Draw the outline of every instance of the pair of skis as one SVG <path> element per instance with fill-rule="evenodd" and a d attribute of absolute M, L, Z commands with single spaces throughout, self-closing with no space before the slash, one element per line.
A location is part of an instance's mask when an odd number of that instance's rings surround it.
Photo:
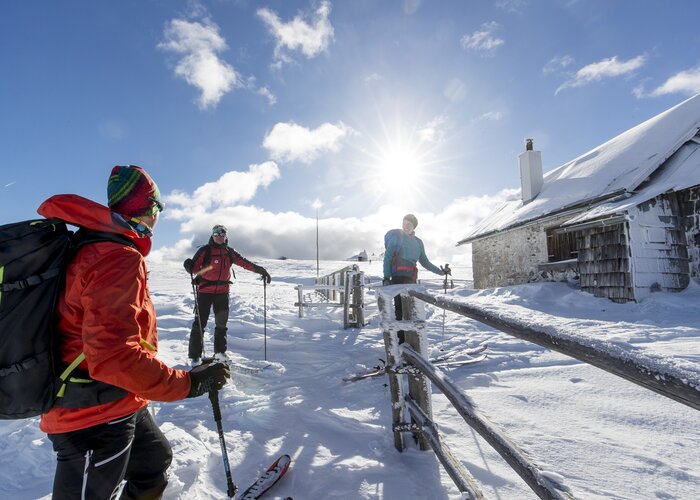
<path fill-rule="evenodd" d="M 257 499 L 264 495 L 287 471 L 291 463 L 290 455 L 284 454 L 277 459 L 265 472 L 258 477 L 256 481 L 247 488 L 241 495 L 236 498 L 239 500 L 252 500 Z M 291 500 L 291 497 L 286 497 L 286 500 Z"/>
<path fill-rule="evenodd" d="M 291 457 L 285 454 L 281 456 L 256 479 L 238 498 L 238 500 L 253 500 L 261 497 L 275 484 L 285 475 L 291 463 Z M 211 390 L 209 394 L 219 437 L 227 483 L 227 494 L 229 498 L 234 498 L 238 489 L 236 485 L 233 483 L 224 435 L 218 394 L 218 390 Z"/>
<path fill-rule="evenodd" d="M 475 348 L 466 350 L 455 350 L 430 359 L 430 362 L 440 367 L 457 367 L 476 363 L 485 360 L 487 355 L 483 353 L 487 348 L 488 344 L 481 344 Z M 381 364 L 373 367 L 372 369 L 366 372 L 351 375 L 343 377 L 343 381 L 350 382 L 383 375 L 386 373 L 385 368 L 385 361 L 380 359 Z M 466 359 L 451 361 L 457 354 L 470 356 Z M 474 357 L 475 354 L 481 355 Z"/>

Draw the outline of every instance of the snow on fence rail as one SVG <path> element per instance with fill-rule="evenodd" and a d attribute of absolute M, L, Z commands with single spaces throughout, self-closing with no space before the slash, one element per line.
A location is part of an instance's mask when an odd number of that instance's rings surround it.
<path fill-rule="evenodd" d="M 466 316 L 518 338 L 543 346 L 597 367 L 697 410 L 700 410 L 700 379 L 694 373 L 680 372 L 667 364 L 639 354 L 634 355 L 620 346 L 595 339 L 585 339 L 572 334 L 525 325 L 514 319 L 492 314 L 485 308 L 458 302 L 442 297 L 436 297 L 416 289 L 408 290 L 408 295 L 439 307 Z"/>
<path fill-rule="evenodd" d="M 436 297 L 425 292 L 418 285 L 399 285 L 378 288 L 378 303 L 387 356 L 386 372 L 388 376 L 392 403 L 392 426 L 395 447 L 401 452 L 404 448 L 403 432 L 413 432 L 422 450 L 432 447 L 437 457 L 459 489 L 470 498 L 484 498 L 476 481 L 452 454 L 432 420 L 431 393 L 430 381 L 442 392 L 468 424 L 493 447 L 540 498 L 553 499 L 568 499 L 572 497 L 568 489 L 553 479 L 554 475 L 543 470 L 524 452 L 494 425 L 484 418 L 469 398 L 437 367 L 427 359 L 427 338 L 425 334 L 424 304 L 428 303 L 471 318 L 521 339 L 549 348 L 597 367 L 695 409 L 700 409 L 700 380 L 691 374 L 677 372 L 673 367 L 632 355 L 621 348 L 590 339 L 586 340 L 564 333 L 525 325 L 514 319 L 492 314 L 486 308 L 457 302 L 444 297 Z M 396 320 L 392 301 L 400 295 L 404 320 Z M 408 393 L 406 393 L 401 375 L 408 375 Z M 404 343 L 399 344 L 398 333 L 404 331 Z"/>
<path fill-rule="evenodd" d="M 428 360 L 423 302 L 418 302 L 411 296 L 418 285 L 396 285 L 379 288 L 377 294 L 381 326 L 384 337 L 387 360 L 385 370 L 388 375 L 392 406 L 392 426 L 395 447 L 399 452 L 404 450 L 404 433 L 411 432 L 417 439 L 421 450 L 433 449 L 438 459 L 461 492 L 466 494 L 471 499 L 484 499 L 477 482 L 454 456 L 432 420 L 431 382 L 442 391 L 466 422 L 493 447 L 540 498 L 561 500 L 573 498 L 566 487 L 555 481 L 499 429 L 480 414 L 468 397 L 460 391 L 452 381 Z M 396 320 L 393 304 L 393 298 L 400 295 L 404 320 Z M 408 392 L 404 387 L 402 375 L 408 375 Z M 398 334 L 402 330 L 405 341 L 400 344 Z"/>
<path fill-rule="evenodd" d="M 344 328 L 364 326 L 364 272 L 360 271 L 358 265 L 352 265 L 315 279 L 315 285 L 297 285 L 298 301 L 294 303 L 299 309 L 298 314 L 301 319 L 304 313 L 304 308 L 313 307 L 342 307 Z M 304 290 L 311 290 L 315 292 L 313 297 L 324 300 L 317 302 L 305 301 Z"/>

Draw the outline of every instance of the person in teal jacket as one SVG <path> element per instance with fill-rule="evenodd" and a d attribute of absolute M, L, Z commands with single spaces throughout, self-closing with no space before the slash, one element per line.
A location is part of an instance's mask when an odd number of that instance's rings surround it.
<path fill-rule="evenodd" d="M 441 276 L 446 274 L 445 270 L 431 263 L 426 255 L 422 240 L 415 236 L 415 229 L 417 225 L 417 218 L 412 214 L 408 214 L 403 217 L 402 229 L 394 229 L 387 232 L 385 236 L 385 249 L 383 265 L 383 284 L 399 284 L 416 283 L 417 275 L 417 261 L 426 269 Z"/>
<path fill-rule="evenodd" d="M 417 277 L 417 261 L 421 264 L 424 268 L 436 274 L 443 276 L 450 273 L 448 264 L 444 269 L 434 265 L 427 258 L 422 240 L 415 236 L 415 229 L 418 223 L 417 218 L 412 214 L 406 214 L 402 222 L 402 229 L 394 229 L 387 232 L 385 236 L 385 249 L 383 265 L 383 285 L 408 284 L 416 283 Z M 402 310 L 400 296 L 396 296 L 394 300 L 396 319 L 402 320 Z M 404 343 L 404 331 L 398 331 L 399 343 Z"/>

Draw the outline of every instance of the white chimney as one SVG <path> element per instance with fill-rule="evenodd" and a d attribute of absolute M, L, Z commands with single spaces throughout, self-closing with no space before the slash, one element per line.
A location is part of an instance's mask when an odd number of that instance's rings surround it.
<path fill-rule="evenodd" d="M 518 156 L 519 161 L 522 197 L 523 203 L 527 203 L 536 197 L 540 193 L 543 183 L 542 163 L 540 151 L 533 151 L 533 139 L 526 139 L 526 151 Z"/>

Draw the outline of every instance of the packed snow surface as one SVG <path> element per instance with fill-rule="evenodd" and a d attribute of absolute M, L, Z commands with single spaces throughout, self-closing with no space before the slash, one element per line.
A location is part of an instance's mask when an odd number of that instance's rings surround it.
<path fill-rule="evenodd" d="M 365 299 L 367 327 L 343 330 L 340 308 L 308 308 L 303 319 L 298 317 L 296 284 L 311 285 L 316 274 L 316 261 L 261 260 L 274 279 L 266 289 L 266 363 L 263 284 L 253 274 L 239 269 L 230 300 L 229 352 L 250 366 L 265 367 L 258 373 L 233 372 L 233 380 L 220 394 L 223 425 L 234 482 L 244 488 L 282 452 L 292 455 L 290 472 L 269 492 L 269 498 L 324 499 L 457 499 L 462 497 L 431 451 L 421 451 L 407 438 L 409 448 L 401 454 L 393 448 L 389 391 L 384 376 L 346 383 L 342 377 L 369 369 L 385 357 L 376 304 L 376 292 L 369 290 Z M 700 499 L 699 412 L 591 366 L 492 329 L 462 316 L 426 305 L 429 354 L 435 356 L 488 343 L 486 360 L 445 370 L 448 375 L 490 420 L 511 437 L 548 475 L 564 483 L 578 499 Z M 567 284 L 537 284 L 477 291 L 460 282 L 447 296 L 492 308 L 497 313 L 645 355 L 697 378 L 700 361 L 700 286 L 694 284 L 680 294 L 657 293 L 641 303 L 617 304 L 581 292 Z M 173 446 L 174 457 L 166 499 L 226 498 L 226 481 L 216 428 L 208 397 L 172 403 L 152 403 L 156 419 Z M 21 499 L 50 498 L 55 462 L 49 439 L 39 431 L 37 418 L 0 423 L 0 498 Z M 452 451 L 482 486 L 486 498 L 509 500 L 537 498 L 489 445 L 473 432 L 439 391 L 433 388 L 433 416 Z M 167 364 L 187 369 L 187 340 L 192 319 L 193 299 L 189 280 L 179 263 L 150 264 L 150 290 L 158 311 L 159 355 Z M 381 262 L 358 263 L 372 282 L 381 281 Z M 421 273 L 420 278 L 435 279 L 425 285 L 429 293 L 442 294 L 438 276 Z M 321 262 L 321 275 L 343 268 L 348 262 Z M 468 278 L 459 268 L 454 269 L 454 278 Z M 206 347 L 211 353 L 212 339 L 207 333 Z"/>

